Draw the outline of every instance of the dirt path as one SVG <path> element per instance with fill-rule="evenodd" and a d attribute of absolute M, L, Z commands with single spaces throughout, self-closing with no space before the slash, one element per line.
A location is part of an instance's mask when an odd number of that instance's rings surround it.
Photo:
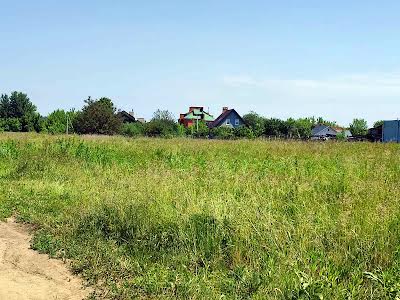
<path fill-rule="evenodd" d="M 30 249 L 30 236 L 25 228 L 21 225 L 16 223 L 9 219 L 6 223 L 0 221 L 0 300 L 81 300 L 88 296 L 89 292 L 82 289 L 82 282 L 77 278 L 71 275 L 66 266 L 62 261 L 51 259 Z"/>

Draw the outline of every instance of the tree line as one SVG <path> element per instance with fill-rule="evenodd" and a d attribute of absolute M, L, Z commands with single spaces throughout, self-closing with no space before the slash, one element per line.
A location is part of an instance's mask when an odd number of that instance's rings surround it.
<path fill-rule="evenodd" d="M 73 110 L 67 111 L 60 109 L 54 111 L 47 116 L 42 116 L 38 113 L 37 108 L 31 101 L 26 94 L 19 92 L 13 92 L 9 95 L 2 94 L 0 100 L 0 131 L 23 132 L 29 132 L 33 131 L 54 134 L 70 133 L 83 134 L 96 134 L 113 135 L 120 134 L 128 136 L 162 136 L 166 137 L 183 136 L 188 136 L 202 138 L 212 136 L 223 139 L 269 137 L 308 139 L 311 135 L 312 128 L 318 124 L 324 124 L 330 126 L 337 127 L 337 123 L 319 118 L 304 118 L 283 120 L 275 118 L 266 118 L 254 112 L 249 113 L 243 116 L 246 126 L 235 128 L 222 127 L 210 129 L 202 122 L 198 126 L 187 128 L 178 124 L 172 113 L 165 110 L 157 110 L 150 121 L 146 123 L 137 122 L 124 124 L 117 114 L 117 110 L 111 99 L 105 97 L 98 99 L 89 98 L 85 100 L 81 110 Z M 348 127 L 352 134 L 359 136 L 367 134 L 368 127 L 366 121 L 362 119 L 355 119 Z M 375 125 L 379 125 L 381 121 L 377 121 Z"/>

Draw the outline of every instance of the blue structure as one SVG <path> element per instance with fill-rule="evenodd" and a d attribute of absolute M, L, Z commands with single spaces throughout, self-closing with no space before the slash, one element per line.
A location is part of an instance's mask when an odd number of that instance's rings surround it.
<path fill-rule="evenodd" d="M 383 132 L 382 141 L 385 142 L 395 142 L 400 143 L 400 120 L 394 120 L 392 121 L 384 121 L 383 128 Z"/>
<path fill-rule="evenodd" d="M 245 122 L 241 116 L 233 109 L 228 109 L 228 107 L 224 107 L 223 110 L 222 114 L 213 122 L 208 127 L 212 128 L 224 126 L 232 128 L 236 128 L 245 125 Z"/>

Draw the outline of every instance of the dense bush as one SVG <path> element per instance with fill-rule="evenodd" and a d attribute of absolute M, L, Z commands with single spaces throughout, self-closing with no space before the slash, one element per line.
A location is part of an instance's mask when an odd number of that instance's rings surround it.
<path fill-rule="evenodd" d="M 352 123 L 350 125 L 350 130 L 353 136 L 363 136 L 367 134 L 368 130 L 368 126 L 366 120 L 362 119 L 354 119 Z"/>
<path fill-rule="evenodd" d="M 122 129 L 122 134 L 126 136 L 133 137 L 143 136 L 145 132 L 145 125 L 139 122 L 135 122 L 133 123 L 129 123 L 123 124 Z"/>
<path fill-rule="evenodd" d="M 193 137 L 202 138 L 206 138 L 209 136 L 210 132 L 210 130 L 208 126 L 203 122 L 198 122 L 198 124 L 196 124 L 188 128 L 187 129 L 186 134 Z"/>
<path fill-rule="evenodd" d="M 67 127 L 68 125 L 68 130 L 69 134 L 74 132 L 73 124 L 74 124 L 76 120 L 77 114 L 75 111 L 71 111 L 67 112 L 63 110 L 56 110 L 48 115 L 45 119 L 44 124 L 46 132 L 53 134 L 60 134 L 67 133 Z"/>
<path fill-rule="evenodd" d="M 221 139 L 232 139 L 235 137 L 233 128 L 228 126 L 222 126 L 220 127 L 212 128 L 210 132 L 211 137 Z"/>
<path fill-rule="evenodd" d="M 164 136 L 162 137 L 176 136 L 178 132 L 178 125 L 174 118 L 172 114 L 168 111 L 157 110 L 154 114 L 150 122 L 146 123 L 145 130 L 145 134 L 148 136 Z"/>
<path fill-rule="evenodd" d="M 22 126 L 19 119 L 17 118 L 4 118 L 0 120 L 0 127 L 2 131 L 17 132 L 23 131 L 22 130 Z"/>
<path fill-rule="evenodd" d="M 25 132 L 34 131 L 40 132 L 42 123 L 41 117 L 37 111 L 36 107 L 29 99 L 26 94 L 18 92 L 12 92 L 10 96 L 2 94 L 0 98 L 0 127 L 5 131 L 21 131 Z"/>
<path fill-rule="evenodd" d="M 89 97 L 85 102 L 85 106 L 83 108 L 81 112 L 80 111 L 74 120 L 73 125 L 77 133 L 84 134 L 99 134 L 112 135 L 117 134 L 121 132 L 122 124 L 121 119 L 117 116 L 115 107 L 111 100 L 107 98 L 101 98 L 98 100 L 93 100 Z"/>
<path fill-rule="evenodd" d="M 234 136 L 238 138 L 243 138 L 252 139 L 256 136 L 251 128 L 247 126 L 241 126 L 234 129 Z"/>

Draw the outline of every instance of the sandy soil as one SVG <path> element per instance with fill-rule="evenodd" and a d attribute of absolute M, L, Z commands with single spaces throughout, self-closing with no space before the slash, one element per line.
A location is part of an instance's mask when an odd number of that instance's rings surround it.
<path fill-rule="evenodd" d="M 40 254 L 30 249 L 30 236 L 27 229 L 23 225 L 17 224 L 11 219 L 6 222 L 0 222 L 0 300 L 81 300 L 88 296 L 89 291 L 82 288 L 82 283 L 78 278 L 71 275 L 67 268 L 66 264 L 59 260 L 49 259 L 47 255 Z"/>

